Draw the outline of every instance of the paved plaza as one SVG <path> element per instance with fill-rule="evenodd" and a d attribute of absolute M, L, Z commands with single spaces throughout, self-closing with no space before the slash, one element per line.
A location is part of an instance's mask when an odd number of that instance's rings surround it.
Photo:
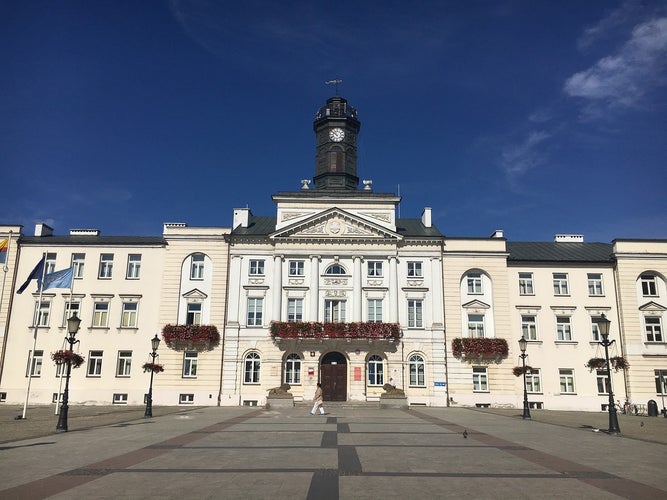
<path fill-rule="evenodd" d="M 365 406 L 328 406 L 326 416 L 309 416 L 306 406 L 275 410 L 256 408 L 154 408 L 154 418 L 143 419 L 141 409 L 70 408 L 70 432 L 56 434 L 53 408 L 30 409 L 26 421 L 8 420 L 17 410 L 0 407 L 0 499 L 76 498 L 240 498 L 369 499 L 382 498 L 667 498 L 667 476 L 665 472 L 667 418 L 620 416 L 621 436 L 606 435 L 606 413 L 535 412 L 533 420 L 521 420 L 520 410 L 486 411 L 462 408 L 412 408 L 408 410 L 382 410 Z M 19 431 L 33 425 L 32 437 L 26 439 Z M 89 421 L 74 415 L 95 412 Z M 38 423 L 43 417 L 44 428 L 40 432 Z"/>

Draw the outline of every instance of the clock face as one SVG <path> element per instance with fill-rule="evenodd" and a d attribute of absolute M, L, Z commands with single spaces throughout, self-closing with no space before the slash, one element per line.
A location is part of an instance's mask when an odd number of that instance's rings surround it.
<path fill-rule="evenodd" d="M 329 131 L 329 135 L 330 139 L 334 142 L 339 142 L 343 140 L 345 136 L 345 133 L 343 129 L 339 128 L 334 128 Z"/>

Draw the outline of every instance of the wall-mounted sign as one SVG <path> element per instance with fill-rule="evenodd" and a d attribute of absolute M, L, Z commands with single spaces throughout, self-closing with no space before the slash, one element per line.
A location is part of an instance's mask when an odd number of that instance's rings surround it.
<path fill-rule="evenodd" d="M 362 379 L 362 371 L 361 367 L 354 367 L 354 381 L 361 381 Z"/>
<path fill-rule="evenodd" d="M 314 376 L 314 368 L 310 367 L 308 369 L 308 376 Z"/>
<path fill-rule="evenodd" d="M 434 384 L 435 387 L 444 387 L 446 386 L 446 382 L 442 381 L 435 381 Z"/>

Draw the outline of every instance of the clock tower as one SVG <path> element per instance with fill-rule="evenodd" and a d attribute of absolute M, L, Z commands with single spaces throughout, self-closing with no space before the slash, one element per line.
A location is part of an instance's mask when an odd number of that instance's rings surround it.
<path fill-rule="evenodd" d="M 357 175 L 357 138 L 360 128 L 356 110 L 342 97 L 337 96 L 328 99 L 326 105 L 318 110 L 314 123 L 314 131 L 316 135 L 316 174 L 314 178 L 315 189 L 340 190 L 356 190 L 360 181 Z"/>

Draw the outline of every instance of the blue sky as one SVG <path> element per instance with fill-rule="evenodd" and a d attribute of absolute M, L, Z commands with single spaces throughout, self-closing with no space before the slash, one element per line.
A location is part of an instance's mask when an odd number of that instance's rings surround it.
<path fill-rule="evenodd" d="M 255 215 L 274 215 L 273 193 L 299 190 L 299 179 L 314 177 L 314 113 L 335 90 L 324 81 L 341 78 L 340 94 L 357 108 L 362 125 L 359 141 L 358 177 L 373 180 L 375 192 L 401 193 L 401 217 L 419 217 L 424 206 L 432 206 L 435 225 L 446 235 L 485 237 L 500 228 L 511 241 L 549 241 L 555 233 L 583 233 L 588 241 L 667 237 L 667 5 L 664 1 L 560 0 L 456 1 L 220 2 L 201 0 L 83 1 L 19 0 L 0 2 L 0 158 L 4 203 L 0 223 L 24 225 L 29 235 L 38 220 L 51 224 L 60 235 L 72 228 L 96 228 L 108 235 L 160 235 L 163 222 L 185 222 L 193 226 L 231 226 L 233 208 L 249 206 Z"/>

